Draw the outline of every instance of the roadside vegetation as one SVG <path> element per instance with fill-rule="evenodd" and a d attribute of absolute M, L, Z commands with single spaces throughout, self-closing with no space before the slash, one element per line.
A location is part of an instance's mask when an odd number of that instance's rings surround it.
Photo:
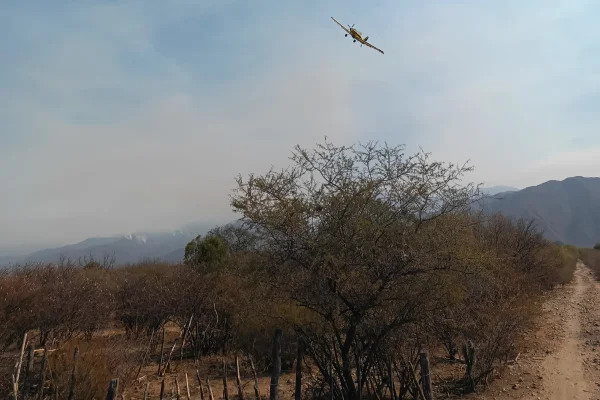
<path fill-rule="evenodd" d="M 598 243 L 592 248 L 584 248 L 579 250 L 579 256 L 583 263 L 587 265 L 594 273 L 596 279 L 600 281 L 600 243 Z"/>

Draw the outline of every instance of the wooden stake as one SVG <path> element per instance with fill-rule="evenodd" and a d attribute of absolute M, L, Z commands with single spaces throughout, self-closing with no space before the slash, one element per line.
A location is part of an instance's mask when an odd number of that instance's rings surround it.
<path fill-rule="evenodd" d="M 16 376 L 15 376 L 13 384 L 14 398 L 16 400 L 18 399 L 19 391 L 19 381 L 22 365 L 25 348 L 27 340 L 27 332 L 24 333 L 20 354 L 19 362 L 17 363 L 16 370 Z"/>
<path fill-rule="evenodd" d="M 392 360 L 391 356 L 390 356 L 387 362 L 387 372 L 389 379 L 389 388 L 391 395 L 391 399 L 393 400 L 397 400 L 396 387 L 395 389 L 394 376 L 392 370 Z"/>
<path fill-rule="evenodd" d="M 209 378 L 207 376 L 206 380 L 209 394 L 209 398 L 210 400 L 214 400 L 214 396 L 211 385 L 210 384 Z"/>
<path fill-rule="evenodd" d="M 164 400 L 164 395 L 165 383 L 164 378 L 161 382 L 160 396 L 160 400 Z"/>
<path fill-rule="evenodd" d="M 24 381 L 24 385 L 23 390 L 21 393 L 21 400 L 25 399 L 25 396 L 29 395 L 31 388 L 31 381 L 33 377 L 34 357 L 34 345 L 30 344 L 28 347 L 27 358 L 27 367 L 25 372 Z"/>
<path fill-rule="evenodd" d="M 12 374 L 11 379 L 13 394 L 13 398 L 14 400 L 18 400 L 18 385 L 16 381 L 15 374 Z"/>
<path fill-rule="evenodd" d="M 143 356 L 142 360 L 138 369 L 135 379 L 137 380 L 141 372 L 141 370 L 149 353 L 150 352 L 153 341 L 155 331 L 153 328 L 151 335 L 150 341 L 147 349 Z"/>
<path fill-rule="evenodd" d="M 148 383 L 150 382 L 146 383 L 144 394 L 144 400 L 148 400 L 148 395 L 150 383 Z"/>
<path fill-rule="evenodd" d="M 333 369 L 333 348 L 330 354 L 329 372 L 330 378 L 330 396 L 331 400 L 335 399 L 334 398 L 334 391 L 333 384 L 334 386 Z"/>
<path fill-rule="evenodd" d="M 430 371 L 429 357 L 427 351 L 421 349 L 420 356 L 420 363 L 421 375 L 423 387 L 423 393 L 426 400 L 433 400 L 433 392 Z"/>
<path fill-rule="evenodd" d="M 47 344 L 44 349 L 42 361 L 40 371 L 40 377 L 38 393 L 38 400 L 43 400 L 44 396 L 44 389 L 46 377 L 46 373 L 47 353 Z"/>
<path fill-rule="evenodd" d="M 249 355 L 249 357 L 254 378 L 254 384 L 255 400 L 260 400 L 260 393 L 258 379 L 256 370 L 251 355 Z"/>
<path fill-rule="evenodd" d="M 116 378 L 110 380 L 109 385 L 107 392 L 106 400 L 115 400 L 117 399 L 118 389 L 118 379 Z"/>
<path fill-rule="evenodd" d="M 303 343 L 301 339 L 298 343 L 297 355 L 296 364 L 296 371 L 295 394 L 295 400 L 301 400 L 302 392 L 302 373 L 303 351 Z"/>
<path fill-rule="evenodd" d="M 177 377 L 175 377 L 176 393 L 177 399 L 181 398 L 180 397 L 180 387 L 179 382 Z"/>
<path fill-rule="evenodd" d="M 164 353 L 165 333 L 165 326 L 163 323 L 162 333 L 162 337 L 160 353 L 160 359 L 158 368 L 157 375 L 160 376 L 163 362 L 164 358 Z"/>
<path fill-rule="evenodd" d="M 272 357 L 273 369 L 271 374 L 270 393 L 270 400 L 278 400 L 278 392 L 279 378 L 281 371 L 281 345 L 282 329 L 277 328 L 274 335 L 273 339 L 272 352 Z"/>
<path fill-rule="evenodd" d="M 69 391 L 68 400 L 73 400 L 76 381 L 76 369 L 79 351 L 79 349 L 76 345 L 74 352 L 73 359 L 73 366 L 71 376 L 70 386 Z"/>
<path fill-rule="evenodd" d="M 235 358 L 236 382 L 238 391 L 238 396 L 239 400 L 244 400 L 244 392 L 243 387 L 241 381 L 239 363 L 239 358 L 237 354 Z"/>
<path fill-rule="evenodd" d="M 228 390 L 227 373 L 227 366 L 225 360 L 223 360 L 223 392 L 224 400 L 229 400 Z"/>
<path fill-rule="evenodd" d="M 186 325 L 184 329 L 184 333 L 183 334 L 181 347 L 180 352 L 180 361 L 183 361 L 184 350 L 186 339 L 186 338 L 191 327 L 192 320 L 194 315 L 192 314 L 189 321 Z"/>
<path fill-rule="evenodd" d="M 190 400 L 191 398 L 189 384 L 188 375 L 186 371 L 185 376 L 186 390 L 187 400 Z"/>
<path fill-rule="evenodd" d="M 178 341 L 178 340 L 182 339 L 182 338 L 181 334 L 180 336 L 174 343 L 169 354 L 169 356 L 165 365 L 162 371 L 163 376 L 169 366 L 172 359 L 172 356 Z M 193 315 L 190 317 L 189 324 L 191 324 Z"/>
<path fill-rule="evenodd" d="M 200 400 L 204 400 L 203 387 L 199 372 L 198 367 L 196 370 L 196 376 L 198 381 L 200 393 Z"/>

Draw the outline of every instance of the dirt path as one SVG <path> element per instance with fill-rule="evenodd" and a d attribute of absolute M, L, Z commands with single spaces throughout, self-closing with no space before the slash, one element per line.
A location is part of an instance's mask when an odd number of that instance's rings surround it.
<path fill-rule="evenodd" d="M 593 297 L 597 297 L 598 293 L 591 278 L 589 270 L 579 263 L 576 270 L 572 293 L 569 300 L 561 308 L 563 321 L 564 338 L 557 352 L 547 357 L 542 364 L 541 372 L 544 382 L 543 386 L 545 394 L 544 398 L 551 400 L 568 399 L 591 399 L 590 385 L 586 378 L 585 370 L 586 352 L 585 343 L 582 336 L 582 331 L 586 324 L 586 320 L 581 306 L 591 301 Z"/>
<path fill-rule="evenodd" d="M 571 400 L 600 400 L 600 283 L 596 282 L 591 272 L 585 265 L 578 263 L 573 281 L 563 289 L 556 290 L 548 296 L 544 303 L 543 322 L 538 330 L 528 333 L 530 346 L 524 350 L 516 363 L 510 366 L 498 384 L 480 398 L 500 400 L 517 399 Z"/>

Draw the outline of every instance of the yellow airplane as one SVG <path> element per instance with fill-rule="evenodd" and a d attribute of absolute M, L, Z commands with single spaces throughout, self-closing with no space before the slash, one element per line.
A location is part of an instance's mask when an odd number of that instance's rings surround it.
<path fill-rule="evenodd" d="M 352 26 L 348 26 L 349 30 L 345 27 L 339 22 L 332 17 L 331 18 L 341 27 L 346 31 L 345 38 L 349 35 L 353 38 L 353 42 L 356 42 L 358 40 L 361 44 L 361 48 L 363 44 L 376 50 L 383 54 L 384 54 L 384 52 L 376 47 L 367 42 L 367 41 L 369 37 L 367 35 L 363 40 L 362 35 L 363 34 L 354 28 L 354 23 Z"/>

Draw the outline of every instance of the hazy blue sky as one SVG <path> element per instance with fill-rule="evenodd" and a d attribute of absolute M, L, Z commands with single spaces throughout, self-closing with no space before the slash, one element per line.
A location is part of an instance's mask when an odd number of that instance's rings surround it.
<path fill-rule="evenodd" d="M 522 187 L 574 175 L 600 176 L 600 5 L 597 1 L 513 0 L 498 2 L 474 0 L 367 1 L 236 1 L 232 0 L 174 1 L 13 1 L 0 2 L 0 250 L 19 245 L 59 244 L 77 241 L 89 236 L 174 227 L 194 219 L 229 219 L 228 197 L 237 173 L 262 172 L 272 164 L 283 166 L 294 144 L 311 146 L 327 135 L 337 144 L 372 139 L 423 147 L 439 160 L 462 162 L 470 159 L 477 169 L 469 178 L 490 185 L 503 184 Z M 352 43 L 329 17 L 357 26 L 385 55 Z"/>

